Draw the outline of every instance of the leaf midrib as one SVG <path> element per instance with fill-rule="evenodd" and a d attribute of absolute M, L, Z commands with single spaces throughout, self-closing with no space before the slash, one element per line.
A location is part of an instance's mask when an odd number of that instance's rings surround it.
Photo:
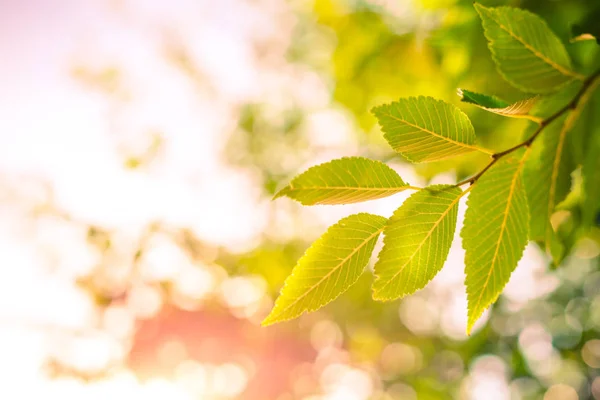
<path fill-rule="evenodd" d="M 366 239 L 358 246 L 346 257 L 337 265 L 333 268 L 315 284 L 307 290 L 301 295 L 297 297 L 294 301 L 289 304 L 276 315 L 281 315 L 295 305 L 302 299 L 307 296 L 310 292 L 316 288 L 325 280 L 332 274 L 340 268 L 357 252 L 375 237 L 381 233 L 385 227 L 380 228 Z"/>
<path fill-rule="evenodd" d="M 481 289 L 479 297 L 476 304 L 473 308 L 473 310 L 479 309 L 483 295 L 487 288 L 490 279 L 495 268 L 499 250 L 502 239 L 506 230 L 506 225 L 508 217 L 508 211 L 511 205 L 512 199 L 521 170 L 528 155 L 531 147 L 528 147 L 527 150 L 519 164 L 519 166 L 516 170 L 511 183 L 509 194 L 507 201 L 507 205 L 504 210 L 504 215 L 500 230 L 500 234 L 497 241 L 496 246 L 492 260 L 492 264 L 489 270 L 484 284 Z"/>
<path fill-rule="evenodd" d="M 537 57 L 565 76 L 569 76 L 581 80 L 585 78 L 582 75 L 570 70 L 555 62 L 549 59 L 533 47 L 526 42 L 520 37 L 516 35 L 503 24 L 494 18 L 493 12 L 489 12 L 491 19 L 502 29 L 506 32 L 512 37 L 519 42 Z"/>
<path fill-rule="evenodd" d="M 420 250 L 429 237 L 430 237 L 437 227 L 456 203 L 468 192 L 469 192 L 472 186 L 461 193 L 459 195 L 456 199 L 452 201 L 446 210 L 441 214 L 439 219 L 435 223 L 432 228 L 428 231 L 426 236 L 419 244 L 417 248 L 410 257 L 399 269 L 378 291 L 383 291 L 385 287 L 391 283 L 402 271 L 406 266 L 410 264 L 415 256 Z"/>
<path fill-rule="evenodd" d="M 454 140 L 418 125 L 412 123 L 402 118 L 396 116 L 389 113 L 382 112 L 382 114 L 387 116 L 395 120 L 427 133 L 444 140 L 459 146 L 470 149 L 474 151 L 478 151 L 487 152 L 483 149 L 478 147 Z"/>
<path fill-rule="evenodd" d="M 297 187 L 293 188 L 288 186 L 288 192 L 307 190 L 343 190 L 366 191 L 384 191 L 397 190 L 397 191 L 409 189 L 410 187 L 408 184 L 403 186 L 385 187 L 371 188 L 365 187 L 343 186 L 305 186 Z"/>

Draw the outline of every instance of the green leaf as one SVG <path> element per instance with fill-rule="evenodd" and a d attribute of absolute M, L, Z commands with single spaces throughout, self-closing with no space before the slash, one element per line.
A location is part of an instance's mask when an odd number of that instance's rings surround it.
<path fill-rule="evenodd" d="M 488 8 L 476 3 L 475 7 L 481 18 L 485 34 L 488 40 L 491 53 L 499 71 L 507 81 L 517 88 L 526 92 L 539 93 L 551 93 L 574 79 L 583 79 L 583 77 L 572 70 L 571 61 L 563 44 L 542 19 L 536 15 L 524 10 L 508 7 Z"/>
<path fill-rule="evenodd" d="M 591 10 L 590 12 L 586 13 L 585 17 L 578 23 L 573 25 L 572 28 L 573 39 L 570 41 L 589 40 L 596 40 L 597 43 L 600 44 L 600 24 L 597 22 L 600 21 L 600 6 L 596 5 L 595 9 Z"/>
<path fill-rule="evenodd" d="M 600 115 L 597 110 L 600 108 L 600 91 L 590 100 L 590 107 L 592 111 L 588 125 L 587 146 L 581 171 L 582 175 L 582 203 L 581 207 L 582 215 L 582 227 L 587 230 L 597 221 L 597 217 L 600 212 Z M 600 80 L 596 80 L 594 87 L 590 87 L 589 94 L 600 86 Z"/>
<path fill-rule="evenodd" d="M 476 139 L 473 127 L 467 116 L 456 107 L 446 102 L 428 97 L 421 96 L 400 99 L 399 101 L 375 107 L 372 111 L 377 118 L 387 140 L 391 147 L 409 160 L 416 163 L 439 160 L 478 150 L 482 150 L 475 145 Z"/>
<path fill-rule="evenodd" d="M 424 287 L 442 268 L 451 246 L 457 220 L 458 204 L 463 192 L 459 187 L 447 185 L 434 185 L 416 192 L 401 205 L 390 219 L 384 231 L 384 246 L 374 267 L 376 279 L 373 285 L 373 298 L 377 300 L 392 300 L 412 293 Z"/>
<path fill-rule="evenodd" d="M 502 109 L 509 106 L 511 104 L 495 96 L 482 94 L 474 92 L 464 89 L 458 89 L 458 94 L 461 98 L 462 102 L 473 104 L 485 109 Z"/>
<path fill-rule="evenodd" d="M 312 167 L 292 180 L 290 184 L 277 193 L 274 198 L 286 196 L 296 200 L 305 205 L 325 204 L 325 205 L 354 203 L 386 197 L 410 188 L 395 171 L 382 162 L 360 157 L 348 157 L 335 160 Z"/>
<path fill-rule="evenodd" d="M 462 102 L 464 102 L 475 105 L 487 111 L 507 117 L 520 118 L 524 118 L 540 122 L 539 121 L 542 119 L 528 114 L 538 100 L 538 96 L 518 101 L 512 104 L 493 96 L 481 94 L 464 89 L 459 89 L 458 92 Z"/>
<path fill-rule="evenodd" d="M 557 204 L 561 202 L 569 193 L 571 185 L 571 173 L 575 168 L 567 148 L 567 134 L 572 124 L 572 118 L 558 118 L 541 132 L 540 136 L 532 143 L 531 154 L 526 163 L 523 177 L 526 188 L 530 213 L 530 240 L 546 240 L 546 249 L 550 250 L 551 241 L 554 233 L 550 220 Z"/>
<path fill-rule="evenodd" d="M 573 81 L 557 91 L 550 94 L 538 96 L 538 101 L 533 106 L 530 114 L 540 118 L 541 119 L 545 119 L 551 116 L 569 104 L 569 103 L 583 87 L 583 83 L 580 81 Z"/>
<path fill-rule="evenodd" d="M 286 281 L 272 311 L 262 324 L 268 325 L 298 317 L 305 311 L 314 311 L 329 303 L 345 291 L 358 280 L 369 260 L 379 235 L 383 230 L 387 219 L 380 216 L 364 213 L 360 213 L 344 218 L 334 225 L 310 247 L 299 261 Z"/>
<path fill-rule="evenodd" d="M 566 117 L 558 118 L 543 130 L 531 147 L 531 154 L 525 165 L 524 176 L 530 212 L 530 239 L 544 241 L 546 252 L 552 256 L 555 265 L 559 265 L 566 254 L 567 249 L 556 233 L 551 223 L 551 218 L 558 205 L 566 199 L 572 187 L 571 173 L 576 169 L 579 160 L 574 159 L 573 155 L 581 155 L 588 152 L 594 148 L 594 135 L 589 135 L 592 140 L 587 149 L 580 149 L 576 152 L 569 147 L 583 147 L 584 132 L 592 128 L 595 124 L 580 123 L 582 114 L 591 99 L 592 93 L 599 83 L 595 82 L 580 99 L 577 108 L 569 111 Z M 594 174 L 599 165 L 595 156 L 584 174 Z M 592 196 L 599 194 L 592 185 Z M 592 107 L 592 116 L 597 113 Z M 594 197 L 596 204 L 598 197 Z"/>
<path fill-rule="evenodd" d="M 581 183 L 581 174 L 573 173 L 573 188 L 562 202 L 556 205 L 555 211 L 566 211 L 559 219 L 555 219 L 553 226 L 555 233 L 550 244 L 550 253 L 553 258 L 550 268 L 556 268 L 561 264 L 565 257 L 572 253 L 584 230 L 582 230 L 581 211 L 581 202 L 582 198 Z M 551 253 L 553 249 L 560 252 L 556 254 Z M 558 242 L 561 245 L 557 246 L 554 241 Z"/>
<path fill-rule="evenodd" d="M 467 203 L 464 225 L 461 234 L 465 251 L 465 266 L 468 307 L 468 317 L 467 334 L 471 331 L 474 324 L 486 308 L 496 300 L 509 279 L 522 255 L 528 239 L 529 214 L 525 189 L 522 183 L 521 174 L 523 166 L 522 160 L 511 158 L 502 158 L 484 174 L 472 187 Z"/>

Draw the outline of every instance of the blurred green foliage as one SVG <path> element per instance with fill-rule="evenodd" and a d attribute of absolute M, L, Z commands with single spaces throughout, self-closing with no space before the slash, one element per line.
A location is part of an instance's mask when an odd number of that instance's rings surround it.
<path fill-rule="evenodd" d="M 432 319 L 433 329 L 418 331 L 402 315 L 403 303 L 382 304 L 371 301 L 371 274 L 364 274 L 356 285 L 334 303 L 313 315 L 304 316 L 306 320 L 329 318 L 338 325 L 355 362 L 368 364 L 382 376 L 390 394 L 396 382 L 410 385 L 421 399 L 465 398 L 465 379 L 477 369 L 477 362 L 490 355 L 497 357 L 507 366 L 507 381 L 514 399 L 540 399 L 552 384 L 564 383 L 574 387 L 580 399 L 592 398 L 592 383 L 600 374 L 597 365 L 585 360 L 585 345 L 600 335 L 600 276 L 597 249 L 600 244 L 600 229 L 594 227 L 583 243 L 573 232 L 573 219 L 579 218 L 575 212 L 567 212 L 558 232 L 575 252 L 562 268 L 551 275 L 557 282 L 543 294 L 531 295 L 532 300 L 520 303 L 501 298 L 495 306 L 487 324 L 468 339 L 454 337 L 442 328 L 444 295 L 425 291 L 414 296 L 434 310 L 417 315 L 417 319 Z M 321 0 L 312 2 L 293 2 L 297 15 L 294 38 L 288 52 L 288 59 L 317 71 L 328 83 L 335 103 L 352 113 L 356 139 L 364 155 L 372 155 L 387 160 L 400 157 L 387 149 L 370 111 L 373 106 L 406 96 L 427 95 L 454 103 L 469 115 L 482 146 L 497 150 L 517 142 L 523 133 L 531 132 L 536 126 L 528 121 L 503 118 L 461 103 L 455 91 L 462 88 L 497 96 L 508 101 L 521 100 L 524 96 L 504 81 L 498 73 L 490 55 L 480 22 L 470 0 L 419 0 L 404 8 L 393 2 L 338 0 Z M 303 136 L 304 119 L 300 108 L 286 111 L 283 118 L 274 122 L 266 118 L 263 105 L 251 105 L 242 110 L 238 132 L 233 136 L 238 157 L 229 157 L 234 161 L 256 166 L 262 171 L 266 193 L 273 194 L 310 154 Z M 587 73 L 600 63 L 600 47 L 593 41 L 570 42 L 572 25 L 584 20 L 595 7 L 594 2 L 582 0 L 548 1 L 544 0 L 512 1 L 481 1 L 486 6 L 509 5 L 527 9 L 541 16 L 565 43 L 576 68 Z M 311 238 L 296 243 L 269 243 L 261 249 L 242 256 L 237 264 L 268 279 L 271 293 L 276 292 Z M 416 172 L 428 180 L 445 171 L 455 172 L 458 179 L 478 171 L 488 160 L 484 155 L 470 154 L 457 159 L 416 166 Z M 286 154 L 298 158 L 284 168 L 278 158 Z M 544 347 L 543 359 L 539 359 L 534 346 Z M 568 198 L 563 205 L 564 210 L 570 210 Z"/>

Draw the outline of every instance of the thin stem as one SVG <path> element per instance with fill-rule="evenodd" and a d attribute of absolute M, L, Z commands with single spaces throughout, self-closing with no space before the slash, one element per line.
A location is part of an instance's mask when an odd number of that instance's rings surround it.
<path fill-rule="evenodd" d="M 491 155 L 492 160 L 480 171 L 475 175 L 456 184 L 456 186 L 461 186 L 468 183 L 472 185 L 501 158 L 523 147 L 529 147 L 542 131 L 546 127 L 569 110 L 575 110 L 577 107 L 582 97 L 592 85 L 597 78 L 600 77 L 600 70 L 599 70 L 584 79 L 581 89 L 569 103 L 545 119 L 539 121 L 539 125 L 532 135 L 524 141 L 508 149 Z"/>
<path fill-rule="evenodd" d="M 490 155 L 490 156 L 494 154 L 493 151 L 482 147 L 476 146 L 474 146 L 475 149 L 480 152 Z"/>
<path fill-rule="evenodd" d="M 515 116 L 511 116 L 511 117 L 519 119 L 527 119 L 536 123 L 541 124 L 541 123 L 543 119 L 540 117 L 535 116 L 526 114 L 525 115 Z"/>

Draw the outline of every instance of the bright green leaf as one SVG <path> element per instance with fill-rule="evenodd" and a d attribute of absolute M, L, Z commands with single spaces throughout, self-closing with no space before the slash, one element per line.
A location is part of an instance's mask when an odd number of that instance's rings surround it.
<path fill-rule="evenodd" d="M 398 101 L 373 108 L 373 113 L 377 118 L 387 140 L 391 147 L 412 162 L 425 162 L 439 160 L 478 150 L 482 150 L 475 145 L 476 139 L 473 127 L 467 116 L 456 107 L 446 102 L 428 97 L 421 96 L 401 99 Z"/>
<path fill-rule="evenodd" d="M 390 219 L 384 231 L 384 246 L 374 267 L 376 279 L 373 285 L 373 298 L 379 300 L 390 300 L 410 294 L 424 287 L 442 268 L 451 246 L 457 220 L 458 204 L 463 192 L 459 187 L 447 185 L 435 185 L 416 192 L 401 205 Z"/>
<path fill-rule="evenodd" d="M 507 117 L 520 118 L 525 118 L 536 121 L 541 121 L 538 117 L 528 115 L 534 105 L 538 101 L 538 96 L 518 101 L 512 104 L 493 96 L 481 94 L 464 89 L 459 89 L 458 93 L 461 98 L 461 101 L 475 105 L 487 111 Z"/>
<path fill-rule="evenodd" d="M 387 221 L 385 217 L 363 213 L 359 213 L 342 219 L 334 225 L 310 247 L 299 261 L 286 281 L 272 311 L 262 324 L 268 325 L 298 317 L 305 311 L 315 311 L 335 299 L 358 280 L 369 260 L 375 244 Z"/>
<path fill-rule="evenodd" d="M 489 47 L 499 71 L 507 81 L 516 87 L 526 92 L 539 93 L 551 93 L 574 79 L 584 78 L 572 70 L 571 61 L 563 44 L 542 19 L 536 15 L 524 10 L 508 7 L 488 8 L 476 3 L 475 7 L 481 18 L 485 34 L 489 42 Z"/>
<path fill-rule="evenodd" d="M 305 205 L 330 204 L 348 204 L 386 197 L 410 188 L 395 171 L 382 162 L 360 157 L 348 157 L 335 160 L 312 167 L 292 180 L 290 184 L 276 194 L 275 198 L 286 196 L 296 200 Z"/>
<path fill-rule="evenodd" d="M 528 239 L 529 214 L 526 195 L 521 176 L 523 161 L 513 158 L 503 158 L 493 166 L 473 185 L 467 204 L 464 225 L 461 234 L 465 251 L 465 266 L 468 307 L 468 318 L 467 331 L 469 334 L 474 324 L 486 308 L 496 300 L 509 279 L 522 255 Z"/>

